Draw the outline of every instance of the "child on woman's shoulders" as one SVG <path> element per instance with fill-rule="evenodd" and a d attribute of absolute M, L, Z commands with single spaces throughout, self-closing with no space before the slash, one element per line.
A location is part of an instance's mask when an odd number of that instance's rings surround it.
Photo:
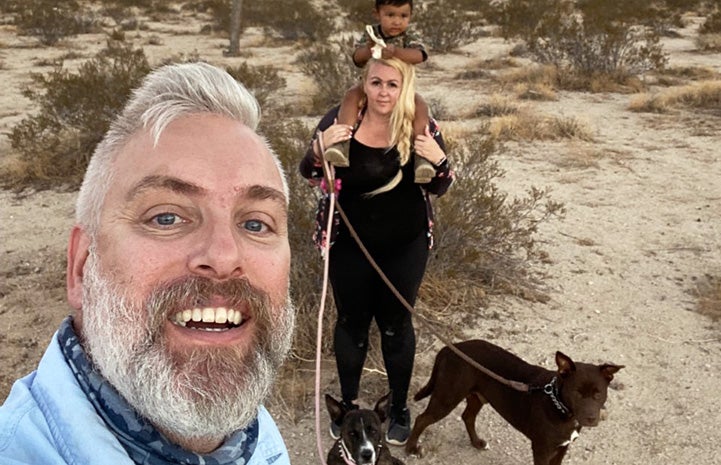
<path fill-rule="evenodd" d="M 413 65 L 427 61 L 428 55 L 419 37 L 408 29 L 412 13 L 413 4 L 412 0 L 376 0 L 372 15 L 379 22 L 372 26 L 373 37 L 366 33 L 356 43 L 352 58 L 356 66 L 363 68 L 373 55 L 374 51 L 384 58 L 396 58 Z M 348 125 L 351 131 L 355 125 L 359 108 L 364 97 L 361 85 L 355 85 L 346 92 L 338 114 L 338 123 Z M 429 122 L 429 110 L 425 101 L 416 92 L 415 97 L 415 116 L 413 121 L 414 135 L 424 134 Z M 323 156 L 335 166 L 346 167 L 350 164 L 348 152 L 349 141 L 329 146 Z M 428 183 L 436 174 L 436 169 L 425 159 L 415 154 L 414 159 L 415 183 Z M 377 45 L 376 38 L 381 40 L 384 46 Z"/>

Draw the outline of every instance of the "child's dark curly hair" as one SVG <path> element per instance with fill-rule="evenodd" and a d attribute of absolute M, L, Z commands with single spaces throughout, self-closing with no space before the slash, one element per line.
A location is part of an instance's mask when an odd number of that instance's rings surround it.
<path fill-rule="evenodd" d="M 411 10 L 413 9 L 413 1 L 411 0 L 376 0 L 375 3 L 375 8 L 377 9 L 381 6 L 385 5 L 398 6 L 396 7 L 402 6 L 406 4 L 410 4 Z"/>

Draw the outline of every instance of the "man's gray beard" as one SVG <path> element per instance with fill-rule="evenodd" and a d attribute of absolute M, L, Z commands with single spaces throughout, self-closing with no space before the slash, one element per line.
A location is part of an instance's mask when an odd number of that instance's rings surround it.
<path fill-rule="evenodd" d="M 221 439 L 239 429 L 246 427 L 257 415 L 257 409 L 268 394 L 276 374 L 291 346 L 295 312 L 289 297 L 282 308 L 270 308 L 266 294 L 251 287 L 251 296 L 244 295 L 236 298 L 248 299 L 256 329 L 256 340 L 247 345 L 249 351 L 244 356 L 239 349 L 223 347 L 211 349 L 206 348 L 170 353 L 162 330 L 171 308 L 176 311 L 197 306 L 187 299 L 196 299 L 197 287 L 177 286 L 175 292 L 156 291 L 146 302 L 143 309 L 133 308 L 119 286 L 101 272 L 96 253 L 91 249 L 84 272 L 83 318 L 82 339 L 89 356 L 101 373 L 136 410 L 163 432 L 185 439 Z"/>

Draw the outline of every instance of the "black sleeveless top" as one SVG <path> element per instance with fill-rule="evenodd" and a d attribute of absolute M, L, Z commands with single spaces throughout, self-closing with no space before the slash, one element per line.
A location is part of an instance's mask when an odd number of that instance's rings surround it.
<path fill-rule="evenodd" d="M 413 181 L 413 165 L 412 160 L 401 168 L 402 179 L 392 190 L 371 196 L 365 194 L 385 185 L 395 177 L 400 167 L 399 153 L 395 147 L 390 149 L 369 147 L 351 138 L 350 151 L 350 166 L 345 168 L 336 168 L 336 177 L 342 181 L 338 201 L 361 239 L 369 249 L 386 249 L 409 243 L 427 230 L 428 220 L 425 199 L 421 187 Z M 342 221 L 337 240 L 353 240 Z"/>

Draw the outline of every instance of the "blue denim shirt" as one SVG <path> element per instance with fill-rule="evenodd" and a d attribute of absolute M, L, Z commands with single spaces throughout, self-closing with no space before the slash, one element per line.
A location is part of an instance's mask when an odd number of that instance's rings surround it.
<path fill-rule="evenodd" d="M 87 464 L 98 465 L 134 465 L 132 461 L 116 437 L 96 411 L 77 382 L 61 350 L 55 335 L 39 364 L 37 370 L 16 382 L 4 404 L 0 408 L 0 465 L 30 464 L 35 465 Z M 258 443 L 248 465 L 290 465 L 288 453 L 275 423 L 266 409 L 262 405 L 258 411 L 259 433 Z"/>

